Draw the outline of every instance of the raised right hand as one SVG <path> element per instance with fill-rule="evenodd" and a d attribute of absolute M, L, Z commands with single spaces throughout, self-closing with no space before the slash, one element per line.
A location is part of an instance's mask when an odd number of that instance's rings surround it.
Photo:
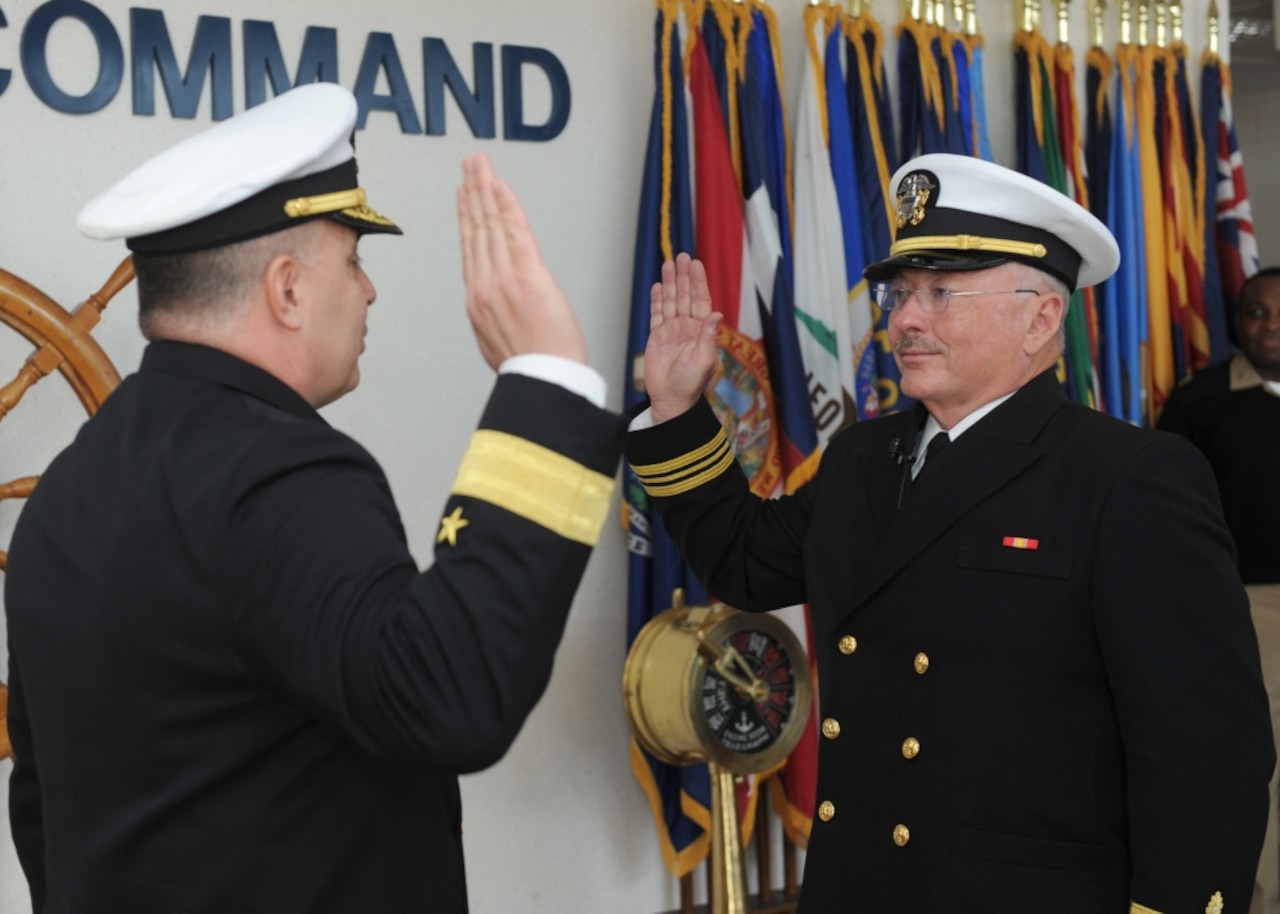
<path fill-rule="evenodd" d="M 483 357 L 495 369 L 508 357 L 529 353 L 548 354 L 586 363 L 586 342 L 577 316 L 541 256 L 534 234 L 513 190 L 496 176 L 486 156 L 476 153 L 463 162 L 464 181 L 457 194 L 457 209 L 462 245 L 463 272 L 467 296 L 467 312 Z"/>
<path fill-rule="evenodd" d="M 654 422 L 661 422 L 688 411 L 703 394 L 714 376 L 718 363 L 716 340 L 718 327 L 724 316 L 713 310 L 705 270 L 702 263 L 681 252 L 674 262 L 666 261 L 662 268 L 662 281 L 653 285 L 651 292 L 650 331 L 645 353 L 644 376 Z"/>

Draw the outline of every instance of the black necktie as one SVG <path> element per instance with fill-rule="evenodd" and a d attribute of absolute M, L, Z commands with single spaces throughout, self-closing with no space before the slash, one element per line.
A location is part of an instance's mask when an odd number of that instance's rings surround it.
<path fill-rule="evenodd" d="M 950 444 L 951 440 L 948 433 L 944 431 L 939 431 L 930 439 L 925 450 L 923 462 L 915 477 L 915 481 L 925 469 L 932 465 L 946 447 Z"/>

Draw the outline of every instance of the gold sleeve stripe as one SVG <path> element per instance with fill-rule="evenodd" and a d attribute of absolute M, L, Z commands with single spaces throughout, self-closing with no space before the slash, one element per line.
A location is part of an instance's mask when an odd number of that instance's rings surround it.
<path fill-rule="evenodd" d="M 632 469 L 638 476 L 645 477 L 663 476 L 685 467 L 710 455 L 727 446 L 727 437 L 721 428 L 710 441 L 696 449 L 678 457 L 661 463 L 645 465 L 632 464 Z"/>
<path fill-rule="evenodd" d="M 529 520 L 565 538 L 591 546 L 597 543 L 605 521 L 615 481 L 554 451 L 508 433 L 481 429 L 474 433 L 452 488 L 454 494 L 481 499 Z"/>
<path fill-rule="evenodd" d="M 1131 902 L 1130 914 L 1161 914 L 1161 912 L 1136 902 Z"/>
<path fill-rule="evenodd" d="M 670 497 L 687 492 L 718 477 L 734 464 L 734 456 L 724 433 L 721 429 L 710 442 L 677 458 L 657 464 L 633 465 L 632 468 L 648 494 L 654 497 Z"/>

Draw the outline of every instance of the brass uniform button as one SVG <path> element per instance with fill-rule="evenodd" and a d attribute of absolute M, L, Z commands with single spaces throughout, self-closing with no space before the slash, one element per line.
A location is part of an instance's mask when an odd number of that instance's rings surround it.
<path fill-rule="evenodd" d="M 929 658 L 926 653 L 920 652 L 915 655 L 914 662 L 914 668 L 917 673 L 922 675 L 927 672 L 929 665 Z"/>
<path fill-rule="evenodd" d="M 833 803 L 829 801 L 823 801 L 818 808 L 818 817 L 824 822 L 829 822 L 835 817 L 835 807 Z"/>
<path fill-rule="evenodd" d="M 898 823 L 893 830 L 893 840 L 896 845 L 900 847 L 906 846 L 910 839 L 910 832 L 907 826 Z"/>
<path fill-rule="evenodd" d="M 839 722 L 833 718 L 825 718 L 822 724 L 822 730 L 823 734 L 827 739 L 832 740 L 836 739 L 841 734 L 841 728 Z"/>
<path fill-rule="evenodd" d="M 907 759 L 913 759 L 919 754 L 920 748 L 920 743 L 916 738 L 910 737 L 903 742 L 902 749 L 903 756 Z"/>
<path fill-rule="evenodd" d="M 838 643 L 838 648 L 840 652 L 846 655 L 852 655 L 857 649 L 858 644 L 856 638 L 850 635 L 846 635 L 841 637 Z"/>

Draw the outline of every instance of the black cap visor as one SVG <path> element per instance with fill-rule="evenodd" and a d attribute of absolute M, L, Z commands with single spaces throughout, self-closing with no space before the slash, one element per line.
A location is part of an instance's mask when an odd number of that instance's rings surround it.
<path fill-rule="evenodd" d="M 886 282 L 892 280 L 900 270 L 918 269 L 942 272 L 963 272 L 981 270 L 997 266 L 1015 259 L 1012 255 L 971 252 L 962 255 L 952 251 L 914 251 L 887 258 L 867 266 L 863 272 L 864 277 L 871 282 Z"/>

